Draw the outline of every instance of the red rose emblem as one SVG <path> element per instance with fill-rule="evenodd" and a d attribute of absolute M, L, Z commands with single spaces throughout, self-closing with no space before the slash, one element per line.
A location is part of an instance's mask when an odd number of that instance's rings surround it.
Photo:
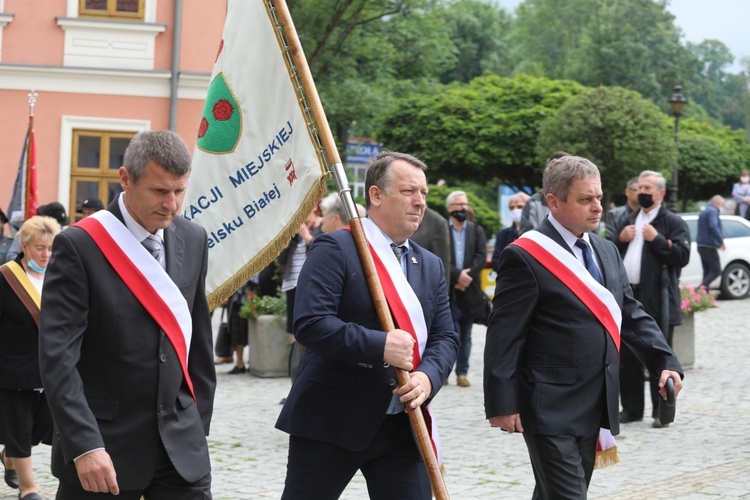
<path fill-rule="evenodd" d="M 231 103 L 225 99 L 220 99 L 214 104 L 213 109 L 213 114 L 214 118 L 218 121 L 225 121 L 230 119 L 233 113 L 234 109 Z"/>
<path fill-rule="evenodd" d="M 199 126 L 198 138 L 203 138 L 205 135 L 208 129 L 209 124 L 206 118 L 202 118 L 202 119 Z"/>

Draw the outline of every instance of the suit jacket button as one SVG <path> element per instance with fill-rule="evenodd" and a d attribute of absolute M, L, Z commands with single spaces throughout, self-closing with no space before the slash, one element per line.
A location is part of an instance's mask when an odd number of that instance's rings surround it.
<path fill-rule="evenodd" d="M 390 387 L 394 387 L 396 384 L 396 380 L 394 379 L 389 379 L 388 384 Z"/>
<path fill-rule="evenodd" d="M 165 362 L 166 362 L 167 358 L 166 354 L 162 353 L 161 353 L 159 358 L 162 363 Z"/>
<path fill-rule="evenodd" d="M 390 366 L 391 365 L 387 362 L 384 362 L 383 367 L 385 368 L 389 368 Z"/>
<path fill-rule="evenodd" d="M 158 409 L 158 413 L 161 414 L 165 413 L 165 410 L 164 405 L 159 405 Z"/>

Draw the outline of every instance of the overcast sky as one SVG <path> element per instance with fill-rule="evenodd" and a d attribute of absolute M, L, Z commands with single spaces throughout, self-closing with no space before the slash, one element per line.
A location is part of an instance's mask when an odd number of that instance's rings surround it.
<path fill-rule="evenodd" d="M 684 40 L 697 43 L 707 39 L 715 39 L 724 43 L 732 52 L 737 61 L 730 71 L 736 72 L 740 71 L 740 67 L 737 63 L 741 57 L 750 57 L 750 35 L 747 30 L 750 19 L 750 0 L 670 0 L 668 9 L 676 18 L 675 23 L 683 30 Z M 515 7 L 522 0 L 496 0 L 499 4 L 512 12 Z"/>

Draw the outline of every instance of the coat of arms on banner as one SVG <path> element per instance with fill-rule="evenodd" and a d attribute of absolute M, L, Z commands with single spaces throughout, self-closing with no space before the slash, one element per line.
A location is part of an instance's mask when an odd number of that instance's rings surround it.
<path fill-rule="evenodd" d="M 216 154 L 225 154 L 234 152 L 241 138 L 242 126 L 242 111 L 232 91 L 227 82 L 223 72 L 219 72 L 215 77 L 209 87 L 197 138 L 197 146 L 204 152 Z"/>

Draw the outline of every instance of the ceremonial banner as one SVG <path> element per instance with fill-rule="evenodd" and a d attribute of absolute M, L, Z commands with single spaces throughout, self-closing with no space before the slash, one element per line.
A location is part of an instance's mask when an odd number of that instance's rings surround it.
<path fill-rule="evenodd" d="M 34 138 L 33 121 L 30 121 L 23 147 L 12 195 L 7 212 L 9 220 L 14 212 L 22 212 L 24 221 L 37 214 L 38 202 L 37 176 L 36 159 L 36 150 Z"/>
<path fill-rule="evenodd" d="M 324 169 L 325 157 L 318 140 L 312 132 L 313 121 L 306 108 L 302 87 L 288 53 L 282 28 L 276 25 L 276 15 L 270 1 L 229 0 L 227 18 L 198 132 L 191 173 L 183 206 L 183 217 L 204 227 L 208 233 L 209 261 L 206 291 L 212 309 L 263 268 L 284 249 L 325 192 Z"/>

